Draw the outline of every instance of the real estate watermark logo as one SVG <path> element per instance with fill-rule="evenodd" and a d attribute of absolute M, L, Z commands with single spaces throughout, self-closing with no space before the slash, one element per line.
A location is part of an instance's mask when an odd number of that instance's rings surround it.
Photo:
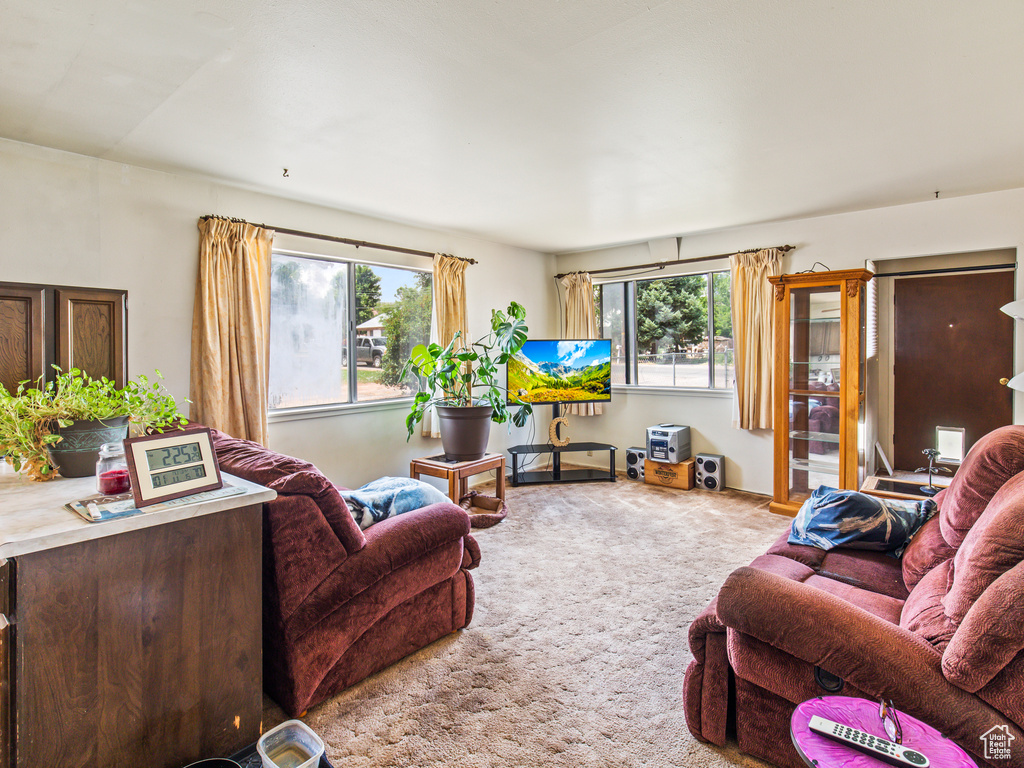
<path fill-rule="evenodd" d="M 980 737 L 984 744 L 984 759 L 989 760 L 1011 760 L 1011 743 L 1016 737 L 1010 733 L 1009 725 L 1000 725 L 992 728 Z"/>

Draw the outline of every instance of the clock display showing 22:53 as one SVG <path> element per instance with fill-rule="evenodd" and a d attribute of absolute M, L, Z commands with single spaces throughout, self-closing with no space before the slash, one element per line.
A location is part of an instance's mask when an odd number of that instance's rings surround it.
<path fill-rule="evenodd" d="M 124 441 L 135 503 L 140 507 L 221 487 L 222 483 L 209 430 L 204 427 L 128 439 Z"/>
<path fill-rule="evenodd" d="M 146 450 L 146 458 L 150 470 L 156 470 L 196 463 L 202 461 L 202 453 L 198 441 L 190 443 Z"/>

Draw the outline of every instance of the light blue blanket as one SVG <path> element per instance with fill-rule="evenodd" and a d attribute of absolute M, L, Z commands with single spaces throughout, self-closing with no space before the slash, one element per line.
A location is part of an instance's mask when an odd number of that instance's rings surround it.
<path fill-rule="evenodd" d="M 437 503 L 451 501 L 444 493 L 425 482 L 416 479 L 397 477 L 382 477 L 367 484 L 358 489 L 340 492 L 358 526 L 363 530 L 374 524 L 390 517 Z"/>

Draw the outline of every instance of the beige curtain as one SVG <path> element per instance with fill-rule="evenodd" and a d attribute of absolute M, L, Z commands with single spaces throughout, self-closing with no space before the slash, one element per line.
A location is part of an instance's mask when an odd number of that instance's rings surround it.
<path fill-rule="evenodd" d="M 190 412 L 193 420 L 235 436 L 265 445 L 267 441 L 267 394 L 269 345 L 270 259 L 273 232 L 247 223 L 210 217 L 197 223 L 201 233 L 198 274 L 193 316 L 190 397 L 192 401 Z"/>
<path fill-rule="evenodd" d="M 730 257 L 731 275 L 733 332 L 735 353 L 735 398 L 737 409 L 732 426 L 743 429 L 771 429 L 773 425 L 774 313 L 773 289 L 767 277 L 781 274 L 782 251 L 773 248 L 747 253 L 737 253 Z"/>
<path fill-rule="evenodd" d="M 470 342 L 468 328 L 466 301 L 465 272 L 469 262 L 446 254 L 434 254 L 433 265 L 433 303 L 431 333 L 431 341 L 445 348 L 457 331 L 463 332 L 455 348 L 468 347 Z M 440 434 L 436 417 L 432 409 L 421 422 L 421 432 L 423 436 L 439 438 Z"/>
<path fill-rule="evenodd" d="M 561 282 L 565 289 L 565 303 L 563 339 L 599 339 L 595 310 L 593 284 L 590 274 L 585 272 L 570 273 L 562 278 Z M 589 416 L 602 414 L 603 408 L 602 404 L 584 403 L 568 406 L 566 410 L 567 414 Z"/>

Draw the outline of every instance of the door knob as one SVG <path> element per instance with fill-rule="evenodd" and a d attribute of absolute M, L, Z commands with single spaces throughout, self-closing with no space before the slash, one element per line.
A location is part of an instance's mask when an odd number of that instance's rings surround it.
<path fill-rule="evenodd" d="M 1004 377 L 999 379 L 999 384 L 1005 386 L 1008 384 L 1009 380 L 1008 378 Z"/>

